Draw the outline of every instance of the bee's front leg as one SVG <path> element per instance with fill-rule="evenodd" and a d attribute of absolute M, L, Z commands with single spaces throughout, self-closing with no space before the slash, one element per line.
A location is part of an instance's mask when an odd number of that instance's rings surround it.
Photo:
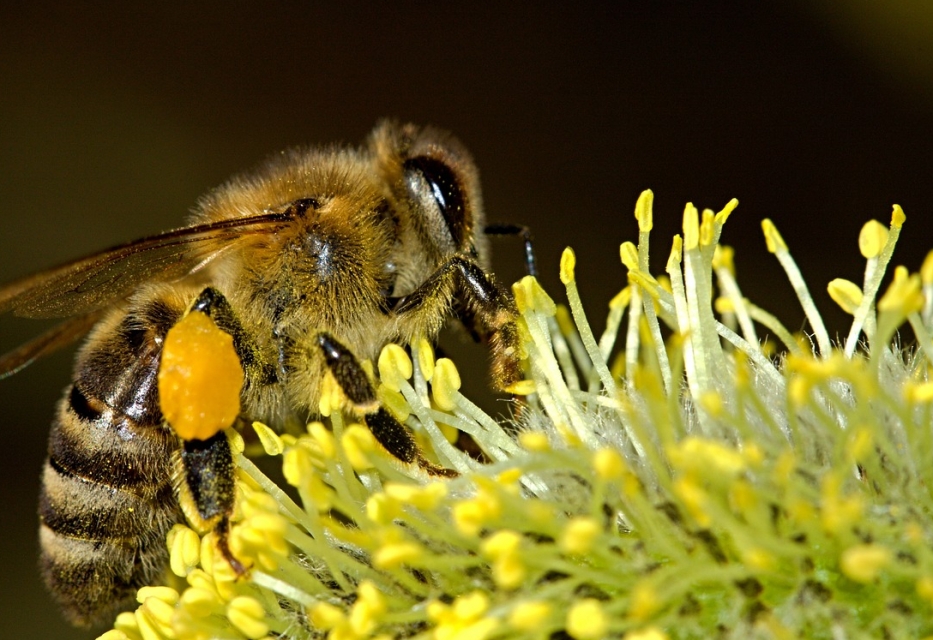
<path fill-rule="evenodd" d="M 393 313 L 412 317 L 422 316 L 427 323 L 433 318 L 443 318 L 445 314 L 437 312 L 439 307 L 448 305 L 451 299 L 459 301 L 469 313 L 462 319 L 468 327 L 488 343 L 492 355 L 491 372 L 492 385 L 496 390 L 505 391 L 513 384 L 522 378 L 519 339 L 516 323 L 518 312 L 512 296 L 503 288 L 473 260 L 463 256 L 455 256 L 442 265 L 427 281 L 401 301 Z M 440 328 L 428 326 L 428 333 Z"/>
<path fill-rule="evenodd" d="M 379 403 L 374 390 L 365 372 L 353 354 L 343 345 L 328 333 L 321 333 L 318 337 L 318 343 L 330 371 L 355 409 L 362 414 L 367 426 L 377 440 L 388 452 L 401 461 L 408 464 L 416 464 L 432 475 L 448 477 L 453 477 L 457 475 L 455 471 L 438 466 L 426 459 L 410 432 L 383 407 Z"/>

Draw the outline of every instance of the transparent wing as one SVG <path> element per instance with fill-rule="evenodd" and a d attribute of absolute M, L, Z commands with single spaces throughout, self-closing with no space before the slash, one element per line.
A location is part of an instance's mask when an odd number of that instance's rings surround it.
<path fill-rule="evenodd" d="M 104 314 L 103 310 L 90 313 L 67 319 L 30 341 L 11 351 L 0 356 L 0 380 L 16 373 L 31 364 L 36 360 L 68 346 L 86 334 L 100 319 Z"/>
<path fill-rule="evenodd" d="M 0 313 L 11 311 L 18 316 L 33 318 L 51 318 L 84 315 L 105 307 L 124 297 L 141 283 L 176 279 L 185 275 L 218 252 L 240 241 L 247 241 L 251 237 L 271 234 L 287 225 L 294 217 L 294 211 L 290 211 L 226 220 L 178 229 L 126 243 L 21 279 L 0 287 Z"/>

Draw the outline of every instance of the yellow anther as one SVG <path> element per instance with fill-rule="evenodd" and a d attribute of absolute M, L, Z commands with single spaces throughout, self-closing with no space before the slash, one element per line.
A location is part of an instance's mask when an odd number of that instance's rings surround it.
<path fill-rule="evenodd" d="M 588 517 L 575 517 L 567 523 L 559 540 L 559 546 L 566 553 L 576 555 L 584 555 L 590 551 L 594 543 L 602 531 L 602 527 L 595 519 Z"/>
<path fill-rule="evenodd" d="M 853 462 L 859 462 L 872 453 L 874 445 L 874 432 L 869 428 L 863 426 L 851 430 L 848 434 L 846 446 L 846 450 L 849 457 Z"/>
<path fill-rule="evenodd" d="M 292 486 L 297 487 L 301 486 L 306 479 L 314 474 L 314 465 L 311 454 L 307 449 L 301 446 L 297 446 L 289 449 L 284 452 L 282 470 L 286 481 Z"/>
<path fill-rule="evenodd" d="M 378 368 L 381 381 L 390 389 L 396 392 L 400 391 L 402 382 L 411 378 L 413 371 L 413 364 L 407 352 L 399 345 L 392 343 L 385 346 L 380 353 L 378 360 Z"/>
<path fill-rule="evenodd" d="M 431 381 L 434 373 L 435 363 L 435 354 L 433 345 L 424 337 L 419 337 L 413 344 L 413 352 L 416 356 L 422 377 L 427 381 Z"/>
<path fill-rule="evenodd" d="M 639 232 L 650 232 L 653 227 L 653 201 L 654 195 L 652 190 L 646 188 L 638 197 L 635 207 L 635 217 L 638 222 Z"/>
<path fill-rule="evenodd" d="M 134 612 L 122 612 L 116 616 L 114 624 L 114 630 L 121 632 L 128 638 L 137 639 L 140 637 L 140 631 Z"/>
<path fill-rule="evenodd" d="M 137 602 L 142 603 L 151 598 L 156 599 L 168 604 L 173 605 L 179 601 L 179 593 L 173 588 L 162 586 L 155 586 L 157 587 L 148 586 L 139 589 L 136 596 Z"/>
<path fill-rule="evenodd" d="M 328 370 L 321 379 L 319 404 L 318 408 L 321 415 L 327 417 L 341 409 L 344 403 L 344 395 L 342 389 L 331 373 Z"/>
<path fill-rule="evenodd" d="M 717 245 L 714 251 L 712 264 L 714 269 L 725 269 L 730 273 L 735 274 L 734 259 L 734 250 L 732 247 L 725 245 Z"/>
<path fill-rule="evenodd" d="M 462 620 L 475 620 L 481 617 L 489 608 L 490 603 L 487 595 L 481 591 L 476 591 L 460 596 L 454 601 L 452 608 L 455 615 Z"/>
<path fill-rule="evenodd" d="M 630 595 L 630 602 L 628 614 L 633 619 L 642 621 L 650 619 L 654 614 L 660 608 L 662 603 L 654 587 L 646 582 L 638 582 L 632 589 Z"/>
<path fill-rule="evenodd" d="M 929 251 L 925 258 L 920 269 L 920 274 L 922 283 L 927 286 L 933 284 L 933 251 Z"/>
<path fill-rule="evenodd" d="M 667 266 L 668 269 L 676 269 L 682 260 L 683 244 L 683 238 L 678 234 L 673 237 L 672 244 L 672 248 L 668 259 Z"/>
<path fill-rule="evenodd" d="M 524 470 L 519 467 L 514 467 L 503 471 L 496 476 L 496 480 L 500 485 L 511 493 L 513 490 L 518 488 L 519 482 L 524 474 Z"/>
<path fill-rule="evenodd" d="M 399 502 L 384 493 L 378 493 L 369 497 L 366 502 L 365 508 L 367 517 L 373 522 L 380 524 L 388 524 L 401 515 L 401 506 Z"/>
<path fill-rule="evenodd" d="M 610 309 L 623 309 L 630 304 L 632 292 L 630 286 L 626 286 L 617 294 L 611 299 L 608 305 Z"/>
<path fill-rule="evenodd" d="M 494 582 L 500 589 L 509 590 L 517 589 L 524 584 L 527 576 L 527 569 L 520 554 L 516 553 L 502 555 L 492 563 L 492 577 Z"/>
<path fill-rule="evenodd" d="M 167 536 L 167 545 L 170 550 L 170 567 L 175 576 L 185 577 L 191 569 L 197 566 L 200 560 L 200 538 L 196 532 L 184 525 L 175 524 Z"/>
<path fill-rule="evenodd" d="M 573 335 L 576 331 L 576 327 L 570 311 L 567 306 L 563 304 L 556 305 L 555 316 L 560 331 L 562 335 L 567 336 Z"/>
<path fill-rule="evenodd" d="M 342 437 L 341 442 L 345 455 L 355 471 L 365 471 L 373 466 L 368 456 L 376 450 L 377 444 L 370 430 L 358 424 L 351 424 L 346 429 Z"/>
<path fill-rule="evenodd" d="M 325 602 L 319 602 L 310 607 L 309 616 L 314 629 L 327 630 L 333 629 L 346 621 L 346 616 L 343 610 L 332 604 Z"/>
<path fill-rule="evenodd" d="M 327 459 L 333 459 L 336 454 L 336 443 L 332 432 L 321 422 L 315 421 L 307 425 L 307 429 L 308 433 L 311 437 L 317 451 L 322 458 Z"/>
<path fill-rule="evenodd" d="M 513 285 L 513 291 L 519 311 L 523 313 L 527 311 L 536 311 L 547 316 L 553 316 L 556 312 L 556 305 L 553 300 L 541 286 L 537 279 L 532 276 L 525 276 L 517 283 Z"/>
<path fill-rule="evenodd" d="M 759 547 L 754 547 L 747 550 L 742 553 L 742 559 L 745 564 L 756 572 L 775 571 L 778 567 L 778 560 L 773 554 Z"/>
<path fill-rule="evenodd" d="M 545 602 L 537 601 L 527 601 L 516 604 L 509 615 L 508 620 L 509 625 L 518 630 L 526 632 L 532 632 L 542 628 L 546 622 L 551 613 L 551 605 Z"/>
<path fill-rule="evenodd" d="M 620 478 L 625 470 L 625 463 L 620 453 L 612 448 L 605 447 L 596 451 L 593 455 L 593 466 L 598 477 L 604 480 L 614 480 Z"/>
<path fill-rule="evenodd" d="M 699 241 L 701 246 L 708 246 L 712 243 L 714 235 L 714 214 L 712 210 L 705 208 L 702 214 L 699 232 Z"/>
<path fill-rule="evenodd" d="M 240 394 L 244 380 L 244 373 L 233 345 L 233 337 L 218 328 L 211 318 L 199 311 L 191 311 L 168 331 L 164 342 L 158 375 L 159 402 L 164 417 L 180 438 L 204 440 L 231 426 L 240 412 Z"/>
<path fill-rule="evenodd" d="M 905 267 L 899 266 L 895 269 L 893 281 L 885 293 L 878 301 L 878 310 L 884 312 L 896 311 L 905 316 L 923 309 L 925 299 L 921 290 L 921 283 L 919 274 L 909 275 Z"/>
<path fill-rule="evenodd" d="M 628 240 L 620 245 L 620 255 L 621 261 L 626 268 L 630 270 L 636 270 L 639 268 L 638 261 L 638 253 L 637 249 L 633 243 Z"/>
<path fill-rule="evenodd" d="M 895 204 L 893 207 L 891 221 L 891 226 L 899 228 L 903 225 L 906 220 L 906 217 L 900 205 Z"/>
<path fill-rule="evenodd" d="M 722 396 L 718 391 L 710 390 L 702 393 L 699 398 L 699 404 L 711 417 L 716 418 L 722 417 L 725 408 Z"/>
<path fill-rule="evenodd" d="M 914 403 L 928 403 L 933 401 L 933 382 L 916 383 L 908 381 L 904 383 L 903 391 L 903 395 L 906 401 Z"/>
<path fill-rule="evenodd" d="M 933 577 L 927 576 L 922 576 L 916 580 L 915 586 L 917 593 L 920 597 L 926 600 L 929 604 L 933 604 Z"/>
<path fill-rule="evenodd" d="M 269 633 L 269 626 L 264 622 L 265 612 L 261 603 L 253 597 L 247 596 L 237 596 L 227 606 L 227 617 L 233 626 L 251 640 L 257 640 Z"/>
<path fill-rule="evenodd" d="M 144 607 L 140 607 L 135 612 L 135 617 L 138 630 L 142 640 L 161 640 L 172 631 L 166 628 L 151 616 L 150 612 Z"/>
<path fill-rule="evenodd" d="M 97 640 L 130 640 L 131 637 L 121 630 L 115 629 L 111 629 L 97 637 Z"/>
<path fill-rule="evenodd" d="M 386 384 L 380 384 L 377 390 L 377 395 L 381 405 L 388 410 L 399 422 L 403 423 L 407 420 L 411 413 L 411 408 L 401 392 L 391 390 Z"/>
<path fill-rule="evenodd" d="M 876 220 L 870 220 L 863 225 L 858 238 L 859 250 L 864 258 L 869 259 L 877 257 L 883 249 L 888 239 L 889 232 L 885 226 Z"/>
<path fill-rule="evenodd" d="M 459 373 L 452 360 L 448 358 L 441 358 L 436 363 L 435 372 L 431 386 L 434 401 L 441 410 L 451 412 L 456 409 L 461 381 Z"/>
<path fill-rule="evenodd" d="M 454 505 L 452 512 L 454 523 L 457 529 L 461 534 L 472 537 L 477 535 L 482 527 L 492 520 L 498 518 L 502 506 L 493 498 L 488 496 L 484 498 L 479 497 L 462 501 Z"/>
<path fill-rule="evenodd" d="M 729 476 L 733 476 L 744 470 L 747 462 L 739 451 L 718 441 L 693 436 L 689 436 L 670 448 L 669 455 L 672 463 L 676 468 L 687 471 L 716 469 Z"/>
<path fill-rule="evenodd" d="M 728 219 L 737 207 L 739 202 L 736 198 L 732 198 L 723 208 L 723 209 L 716 213 L 715 217 L 715 221 L 721 225 L 724 225 Z"/>
<path fill-rule="evenodd" d="M 831 298 L 848 314 L 854 315 L 862 301 L 863 297 L 863 293 L 861 288 L 853 282 L 840 278 L 836 278 L 828 283 L 827 290 Z"/>
<path fill-rule="evenodd" d="M 711 516 L 707 510 L 707 506 L 709 502 L 709 497 L 706 491 L 702 488 L 693 480 L 689 478 L 679 478 L 673 482 L 673 490 L 675 494 L 700 527 L 709 527 L 712 522 Z"/>
<path fill-rule="evenodd" d="M 284 445 L 281 438 L 274 431 L 261 422 L 253 421 L 252 426 L 258 437 L 263 448 L 267 455 L 273 456 L 282 454 L 284 450 Z"/>
<path fill-rule="evenodd" d="M 609 622 L 608 617 L 601 604 L 598 600 L 587 598 L 574 603 L 568 611 L 566 625 L 566 630 L 569 635 L 577 640 L 598 640 L 606 637 L 609 629 Z"/>
<path fill-rule="evenodd" d="M 548 451 L 550 448 L 549 440 L 546 434 L 542 432 L 527 431 L 519 434 L 519 442 L 526 450 L 536 452 Z"/>
<path fill-rule="evenodd" d="M 367 603 L 374 615 L 379 615 L 383 613 L 387 610 L 387 602 L 382 592 L 376 584 L 370 580 L 364 580 L 357 586 L 357 593 L 359 600 Z"/>
<path fill-rule="evenodd" d="M 714 309 L 718 314 L 734 313 L 736 309 L 732 299 L 724 296 L 720 296 L 714 300 Z"/>
<path fill-rule="evenodd" d="M 423 511 L 430 511 L 436 509 L 447 495 L 447 484 L 440 482 L 433 482 L 423 486 L 411 484 L 386 483 L 384 490 L 385 494 L 399 503 L 412 505 Z"/>
<path fill-rule="evenodd" d="M 574 273 L 576 261 L 574 251 L 568 247 L 563 250 L 560 262 L 560 279 L 565 286 L 575 279 Z"/>
<path fill-rule="evenodd" d="M 192 587 L 185 590 L 181 595 L 180 602 L 186 612 L 195 617 L 205 617 L 214 613 L 220 608 L 222 603 L 215 592 L 199 588 Z"/>
<path fill-rule="evenodd" d="M 686 204 L 683 214 L 683 229 L 684 249 L 689 251 L 698 247 L 699 241 L 699 213 L 695 206 L 691 203 Z"/>
<path fill-rule="evenodd" d="M 238 453 L 243 453 L 245 449 L 245 442 L 241 434 L 234 429 L 231 428 L 226 430 L 226 434 L 228 439 L 229 444 L 233 452 Z"/>
<path fill-rule="evenodd" d="M 780 251 L 787 251 L 787 246 L 777 229 L 771 220 L 766 218 L 761 223 L 762 229 L 764 233 L 766 242 L 767 250 L 772 253 L 776 253 Z"/>
<path fill-rule="evenodd" d="M 517 532 L 510 530 L 502 530 L 495 533 L 482 542 L 481 549 L 483 554 L 492 559 L 500 558 L 505 555 L 512 554 L 517 552 L 522 542 L 522 536 Z"/>
<path fill-rule="evenodd" d="M 373 556 L 373 566 L 378 569 L 393 569 L 412 562 L 423 557 L 424 552 L 421 546 L 413 542 L 399 542 L 384 545 L 375 552 Z"/>
<path fill-rule="evenodd" d="M 844 551 L 840 559 L 840 567 L 843 573 L 855 582 L 864 583 L 871 583 L 879 576 L 881 572 L 892 560 L 892 555 L 890 550 L 878 544 L 861 544 L 849 548 Z"/>
<path fill-rule="evenodd" d="M 504 391 L 512 395 L 525 396 L 536 393 L 537 389 L 535 380 L 521 380 L 505 388 Z"/>

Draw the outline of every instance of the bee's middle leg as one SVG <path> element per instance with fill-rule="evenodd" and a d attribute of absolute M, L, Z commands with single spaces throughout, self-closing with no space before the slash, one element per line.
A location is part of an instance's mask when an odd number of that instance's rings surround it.
<path fill-rule="evenodd" d="M 326 332 L 318 335 L 318 344 L 330 371 L 355 409 L 363 414 L 364 421 L 378 442 L 391 454 L 404 463 L 417 465 L 432 475 L 448 477 L 453 477 L 457 475 L 455 471 L 439 466 L 426 459 L 410 431 L 405 427 L 383 407 L 379 403 L 374 390 L 365 372 L 352 352 Z"/>

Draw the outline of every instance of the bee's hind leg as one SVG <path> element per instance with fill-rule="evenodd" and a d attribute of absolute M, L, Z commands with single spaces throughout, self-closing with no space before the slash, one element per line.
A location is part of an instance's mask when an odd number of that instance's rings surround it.
<path fill-rule="evenodd" d="M 219 432 L 204 440 L 182 438 L 180 455 L 181 475 L 180 495 L 182 507 L 189 521 L 198 523 L 200 529 L 211 529 L 217 536 L 217 547 L 223 557 L 238 575 L 244 574 L 248 569 L 232 555 L 229 545 L 230 519 L 234 511 L 236 466 L 233 452 L 224 432 Z M 190 305 L 189 310 L 204 313 L 223 331 L 233 337 L 233 345 L 244 373 L 246 384 L 270 384 L 276 381 L 275 367 L 263 360 L 255 341 L 239 321 L 234 310 L 224 295 L 215 288 L 206 287 Z"/>
<path fill-rule="evenodd" d="M 401 461 L 408 464 L 416 464 L 430 474 L 436 476 L 451 477 L 458 475 L 456 471 L 439 466 L 426 459 L 411 433 L 379 403 L 374 390 L 365 372 L 353 354 L 343 345 L 328 333 L 321 333 L 318 337 L 318 343 L 330 371 L 355 409 L 363 414 L 364 421 L 376 439 L 388 452 Z"/>

